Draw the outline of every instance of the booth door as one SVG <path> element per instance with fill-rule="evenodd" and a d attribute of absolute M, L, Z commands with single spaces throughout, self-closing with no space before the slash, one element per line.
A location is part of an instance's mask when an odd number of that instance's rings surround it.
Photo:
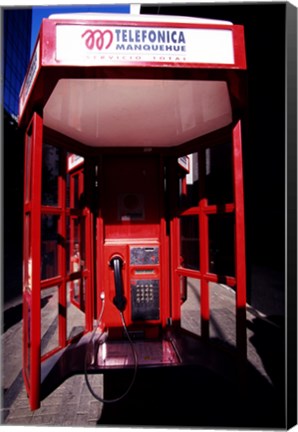
<path fill-rule="evenodd" d="M 235 322 L 235 342 L 240 353 L 246 358 L 246 284 L 244 206 L 243 185 L 241 124 L 239 120 L 231 130 L 227 131 L 216 141 L 205 141 L 192 153 L 188 155 L 188 168 L 183 170 L 174 159 L 170 171 L 169 183 L 175 193 L 172 199 L 171 239 L 172 269 L 172 311 L 173 321 L 179 321 L 184 328 L 208 339 L 211 334 L 210 330 L 215 321 L 215 305 L 211 303 L 211 297 L 220 299 L 219 284 L 230 287 L 235 293 L 235 314 L 229 318 Z M 193 323 L 183 319 L 183 308 L 180 304 L 187 300 L 187 291 L 190 298 L 188 305 L 196 311 Z"/>
<path fill-rule="evenodd" d="M 92 327 L 92 305 L 91 290 L 92 282 L 90 270 L 92 265 L 91 244 L 91 214 L 85 203 L 84 196 L 84 166 L 82 164 L 79 170 L 69 170 L 68 160 L 70 155 L 63 149 L 48 143 L 47 138 L 43 133 L 42 118 L 35 114 L 26 133 L 25 150 L 24 224 L 24 241 L 23 266 L 24 270 L 23 289 L 23 321 L 24 325 L 23 340 L 23 373 L 31 409 L 38 409 L 40 402 L 41 364 Z"/>

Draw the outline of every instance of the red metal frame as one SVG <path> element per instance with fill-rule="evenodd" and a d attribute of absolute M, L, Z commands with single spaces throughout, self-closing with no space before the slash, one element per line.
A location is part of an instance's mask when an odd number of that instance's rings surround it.
<path fill-rule="evenodd" d="M 81 296 L 81 285 L 82 281 L 81 268 L 81 250 L 79 250 L 79 256 L 76 260 L 74 257 L 74 246 L 77 241 L 80 246 L 82 243 L 82 237 L 83 233 L 80 224 L 77 228 L 78 232 L 75 232 L 75 221 L 79 221 L 79 218 L 82 217 L 81 211 L 75 215 L 70 214 L 70 273 L 77 273 L 77 277 L 76 282 L 79 278 L 79 288 L 78 301 L 75 297 L 75 281 L 71 281 L 71 302 L 81 310 L 83 306 Z M 76 202 L 83 193 L 84 191 L 84 174 L 82 166 L 81 168 L 75 170 L 70 173 L 70 208 L 75 210 L 76 206 Z M 79 264 L 78 269 L 75 268 L 75 264 Z M 79 263 L 75 262 L 79 259 Z M 76 185 L 76 178 L 77 180 L 77 188 Z"/>
<path fill-rule="evenodd" d="M 233 35 L 233 41 L 235 53 L 235 60 L 234 64 L 195 63 L 175 62 L 175 67 L 182 67 L 197 68 L 199 67 L 217 69 L 217 68 L 246 69 L 246 58 L 244 49 L 244 34 L 243 27 L 238 25 L 202 24 L 189 23 L 157 22 L 124 21 L 90 20 L 79 19 L 71 21 L 59 19 L 53 20 L 44 20 L 41 32 L 41 38 L 44 42 L 42 45 L 42 65 L 55 65 L 64 66 L 63 62 L 57 62 L 55 54 L 56 44 L 56 35 L 55 30 L 57 25 L 69 25 L 102 26 L 106 27 L 110 26 L 129 27 L 145 27 L 156 28 L 160 27 L 167 28 L 192 29 L 203 29 L 226 30 L 231 30 Z M 121 60 L 119 65 L 124 66 L 135 66 L 136 64 L 141 67 L 158 67 L 155 62 L 141 61 L 125 61 Z M 173 66 L 173 62 L 165 61 L 161 65 L 169 67 Z"/>
<path fill-rule="evenodd" d="M 28 354 L 30 366 L 29 377 L 26 369 L 23 370 L 24 380 L 29 396 L 30 405 L 32 409 L 37 409 L 39 405 L 40 377 L 40 273 L 40 245 L 41 235 L 40 231 L 41 225 L 40 213 L 41 209 L 41 185 L 42 147 L 42 120 L 40 116 L 35 113 L 27 130 L 27 136 L 31 135 L 31 144 L 28 150 L 28 137 L 26 141 L 26 153 L 31 161 L 31 170 L 29 167 L 30 163 L 25 167 L 25 191 L 31 188 L 31 193 L 24 206 L 24 234 L 28 228 L 25 221 L 29 219 L 30 226 L 31 258 L 31 279 L 32 283 L 31 290 L 24 286 L 24 319 L 23 323 L 24 327 L 24 349 L 25 369 L 28 364 Z M 24 245 L 24 268 L 28 269 L 29 263 L 29 257 L 26 242 Z M 28 169 L 30 170 L 31 176 L 27 176 Z M 30 352 L 28 353 L 28 344 L 30 347 Z M 29 161 L 25 159 L 25 164 Z"/>
<path fill-rule="evenodd" d="M 58 271 L 57 275 L 48 279 L 41 280 L 40 270 L 41 266 L 41 215 L 55 215 L 59 216 L 58 233 L 62 238 L 66 238 L 66 218 L 71 215 L 72 210 L 66 207 L 66 152 L 61 150 L 60 173 L 58 177 L 58 202 L 56 207 L 42 205 L 42 183 L 43 119 L 35 113 L 27 130 L 26 146 L 24 195 L 25 199 L 24 208 L 24 234 L 26 238 L 24 245 L 23 265 L 24 269 L 23 318 L 23 375 L 26 388 L 29 398 L 30 406 L 32 410 L 38 409 L 40 405 L 40 383 L 41 363 L 72 341 L 67 339 L 66 331 L 67 325 L 67 310 L 66 287 L 68 282 L 72 280 L 72 275 L 67 275 L 66 262 L 66 250 L 61 242 L 57 245 L 58 263 Z M 45 354 L 41 356 L 41 290 L 58 286 L 59 309 L 58 316 L 58 346 Z M 93 297 L 92 286 L 93 278 L 91 270 L 93 264 L 92 241 L 92 220 L 90 210 L 84 207 L 81 213 L 85 220 L 86 265 L 81 277 L 86 279 L 86 310 L 85 331 L 90 331 L 92 327 L 93 314 L 92 305 Z M 31 290 L 28 284 L 29 266 L 31 266 Z M 81 175 L 80 186 L 80 192 L 84 189 L 83 175 Z M 28 263 L 31 257 L 32 264 Z"/>
<path fill-rule="evenodd" d="M 65 247 L 61 244 L 58 245 L 58 275 L 52 278 L 41 281 L 41 288 L 43 289 L 59 285 L 59 303 L 61 312 L 58 317 L 59 321 L 59 346 L 51 351 L 42 356 L 41 360 L 44 361 L 56 352 L 67 345 L 72 340 L 67 338 L 66 332 L 67 324 L 67 314 L 62 311 L 67 311 L 67 284 L 79 278 L 81 283 L 85 279 L 85 299 L 85 331 L 91 330 L 93 317 L 92 308 L 92 285 L 93 281 L 91 269 L 93 265 L 93 257 L 90 250 L 92 247 L 92 219 L 91 214 L 88 208 L 78 209 L 74 209 L 74 186 L 73 175 L 79 175 L 78 192 L 80 195 L 84 190 L 84 175 L 82 167 L 74 173 L 67 174 L 67 153 L 62 149 L 61 153 L 60 174 L 58 178 L 58 207 L 41 206 L 41 214 L 58 215 L 59 219 L 58 230 L 61 237 L 67 239 L 67 233 L 66 225 L 68 217 L 70 222 L 70 244 L 74 238 L 73 223 L 73 218 L 80 217 L 84 219 L 85 239 L 85 267 L 78 272 L 74 273 L 70 270 L 69 275 L 67 271 L 66 252 Z M 66 175 L 70 175 L 70 207 L 66 207 Z M 76 306 L 80 307 L 81 305 L 73 301 Z M 79 226 L 80 234 L 81 235 L 82 226 Z"/>
<path fill-rule="evenodd" d="M 161 265 L 161 269 L 163 269 L 161 276 L 161 288 L 162 286 L 161 295 L 162 321 L 162 326 L 164 327 L 168 324 L 168 320 L 171 315 L 170 306 L 171 291 L 170 286 L 170 270 L 166 268 L 168 268 L 168 263 L 170 262 L 169 239 L 166 232 L 167 227 L 166 224 L 166 207 L 163 193 L 162 192 L 162 187 L 161 185 L 159 197 L 160 217 L 160 243 Z M 162 157 L 160 157 L 160 178 L 163 179 L 164 173 L 164 161 Z"/>
<path fill-rule="evenodd" d="M 172 287 L 173 291 L 172 312 L 174 319 L 179 322 L 180 318 L 179 297 L 179 278 L 182 276 L 195 278 L 200 280 L 201 292 L 201 327 L 202 337 L 208 339 L 209 335 L 210 306 L 209 301 L 209 283 L 222 281 L 222 276 L 210 273 L 209 268 L 209 239 L 208 216 L 219 212 L 217 205 L 209 205 L 204 193 L 205 188 L 204 184 L 206 175 L 205 170 L 205 146 L 197 147 L 199 154 L 200 190 L 198 190 L 198 206 L 189 208 L 185 210 L 176 209 L 176 213 L 171 223 L 171 245 Z M 227 203 L 221 206 L 221 214 L 226 214 L 231 213 L 235 215 L 235 277 L 231 276 L 225 276 L 225 284 L 231 287 L 236 287 L 236 302 L 235 306 L 236 318 L 236 344 L 238 352 L 245 357 L 246 353 L 246 283 L 245 260 L 245 236 L 244 213 L 243 180 L 241 137 L 241 121 L 238 121 L 231 131 L 233 171 L 234 203 Z M 179 216 L 185 216 L 188 215 L 197 215 L 199 226 L 200 270 L 193 270 L 182 267 L 179 261 L 180 251 L 180 239 Z"/>
<path fill-rule="evenodd" d="M 235 230 L 236 280 L 237 289 L 236 290 L 236 335 L 237 345 L 241 354 L 246 357 L 247 344 L 246 341 L 246 268 L 245 245 L 245 232 L 244 209 L 243 173 L 242 160 L 241 120 L 239 120 L 233 130 L 233 168 L 235 209 Z"/>

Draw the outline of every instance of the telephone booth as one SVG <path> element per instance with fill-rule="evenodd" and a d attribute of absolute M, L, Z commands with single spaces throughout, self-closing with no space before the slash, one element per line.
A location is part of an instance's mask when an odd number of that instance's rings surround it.
<path fill-rule="evenodd" d="M 197 347 L 201 340 L 208 341 L 210 314 L 210 283 L 224 283 L 236 291 L 235 313 L 237 350 L 245 357 L 246 344 L 245 327 L 246 290 L 241 123 L 245 105 L 244 74 L 246 63 L 243 27 L 229 22 L 192 18 L 164 16 L 87 14 L 52 15 L 43 21 L 20 96 L 19 126 L 25 130 L 24 234 L 23 267 L 23 375 L 32 411 L 38 409 L 42 400 L 68 377 L 77 373 L 101 373 L 121 369 L 177 367 L 196 363 Z M 200 283 L 200 307 L 201 335 L 195 335 L 181 327 L 181 310 L 187 298 L 189 277 Z M 216 242 L 219 231 L 225 235 L 222 252 Z M 215 151 L 222 156 L 212 158 Z"/>

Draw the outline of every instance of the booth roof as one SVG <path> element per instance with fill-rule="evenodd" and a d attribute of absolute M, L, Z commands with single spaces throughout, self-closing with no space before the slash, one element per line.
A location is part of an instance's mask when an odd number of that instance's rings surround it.
<path fill-rule="evenodd" d="M 101 20 L 124 21 L 131 21 L 131 20 L 139 22 L 165 22 L 174 23 L 197 24 L 205 24 L 228 25 L 232 25 L 232 22 L 220 20 L 209 19 L 178 16 L 160 15 L 149 15 L 127 14 L 103 13 L 97 13 L 87 12 L 85 13 L 78 13 L 54 14 L 49 16 L 49 19 L 57 20 L 61 19 L 66 20 L 82 20 L 80 19 L 89 20 Z"/>
<path fill-rule="evenodd" d="M 227 21 L 175 16 L 93 13 L 52 14 L 43 24 L 42 40 L 38 42 L 20 97 L 20 119 L 24 122 L 30 115 L 29 110 L 37 103 L 42 105 L 44 125 L 89 147 L 175 147 L 231 124 L 233 117 L 233 110 L 227 73 L 229 69 L 245 69 L 245 55 L 242 30 Z M 87 22 L 106 22 L 115 26 L 131 22 L 145 28 L 164 23 L 167 28 L 183 28 L 183 48 L 179 41 L 174 40 L 181 53 L 164 52 L 143 50 L 137 52 L 137 61 L 133 56 L 133 45 L 126 51 L 114 46 L 108 51 L 113 39 L 109 40 L 104 52 L 92 50 L 96 41 L 92 40 L 92 47 L 81 43 L 83 30 L 92 33 Z M 186 75 L 172 73 L 177 69 L 188 69 Z M 202 75 L 194 73 L 201 68 L 206 69 Z M 75 24 L 81 24 L 88 28 L 81 30 Z M 214 69 L 217 74 L 206 74 L 210 69 Z M 142 73 L 136 72 L 137 66 Z"/>

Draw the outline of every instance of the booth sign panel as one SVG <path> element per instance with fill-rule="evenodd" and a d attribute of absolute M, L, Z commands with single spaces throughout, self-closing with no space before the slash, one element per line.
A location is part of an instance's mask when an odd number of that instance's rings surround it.
<path fill-rule="evenodd" d="M 148 27 L 133 27 L 66 25 L 56 25 L 56 61 L 65 64 L 74 64 L 83 60 L 87 63 L 94 64 L 109 65 L 124 61 L 159 63 L 167 62 L 178 63 L 203 63 L 234 64 L 233 35 L 231 29 L 193 29 L 160 27 L 156 28 Z"/>

